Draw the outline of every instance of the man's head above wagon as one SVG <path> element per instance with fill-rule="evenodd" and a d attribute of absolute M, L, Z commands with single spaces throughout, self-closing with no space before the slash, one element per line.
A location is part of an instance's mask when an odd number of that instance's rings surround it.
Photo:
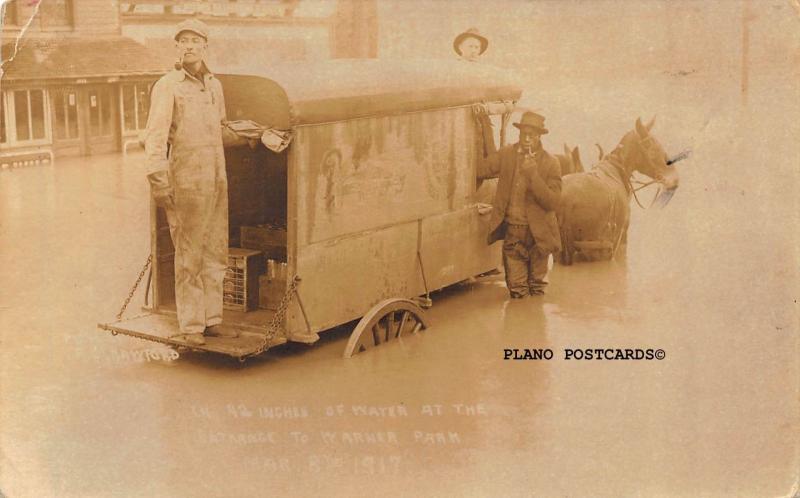
<path fill-rule="evenodd" d="M 487 38 L 481 35 L 478 29 L 473 27 L 463 32 L 456 36 L 453 42 L 453 47 L 456 53 L 464 60 L 474 62 L 487 50 L 489 42 Z"/>

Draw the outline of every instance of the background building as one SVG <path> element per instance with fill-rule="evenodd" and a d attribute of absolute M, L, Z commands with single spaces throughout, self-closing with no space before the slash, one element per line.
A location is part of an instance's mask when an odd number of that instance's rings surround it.
<path fill-rule="evenodd" d="M 4 5 L 4 24 L 2 50 L 3 65 L 0 119 L 0 148 L 4 162 L 34 160 L 55 156 L 105 153 L 120 150 L 125 140 L 134 138 L 147 120 L 149 84 L 164 71 L 164 61 L 154 57 L 143 45 L 121 35 L 121 27 L 118 7 L 108 0 L 47 0 L 42 2 L 37 11 L 31 3 L 18 0 L 12 0 Z"/>
<path fill-rule="evenodd" d="M 198 17 L 209 25 L 214 43 L 210 47 L 210 65 L 214 71 L 224 72 L 226 68 L 290 60 L 310 60 L 337 57 L 374 57 L 377 53 L 377 20 L 374 0 L 332 0 L 328 1 L 280 0 L 203 1 L 147 0 L 125 3 L 108 0 L 43 0 L 40 5 L 22 0 L 10 0 L 3 5 L 2 70 L 0 79 L 0 163 L 35 162 L 68 155 L 89 155 L 123 150 L 128 141 L 136 141 L 147 120 L 150 88 L 153 82 L 171 67 L 174 60 L 172 28 L 186 17 Z"/>

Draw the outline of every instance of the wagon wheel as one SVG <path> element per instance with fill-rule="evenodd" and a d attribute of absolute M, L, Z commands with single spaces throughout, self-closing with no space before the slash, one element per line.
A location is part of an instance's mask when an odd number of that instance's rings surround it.
<path fill-rule="evenodd" d="M 350 338 L 344 352 L 344 357 L 348 358 L 357 353 L 396 339 L 405 334 L 416 333 L 422 329 L 427 328 L 423 310 L 411 300 L 398 298 L 391 298 L 377 304 L 361 319 L 351 334 Z"/>

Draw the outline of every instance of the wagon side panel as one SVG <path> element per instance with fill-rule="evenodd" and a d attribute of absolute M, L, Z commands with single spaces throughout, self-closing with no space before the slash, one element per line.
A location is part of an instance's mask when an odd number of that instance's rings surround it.
<path fill-rule="evenodd" d="M 299 178 L 297 187 L 298 213 L 298 243 L 300 247 L 334 238 L 416 220 L 466 206 L 475 180 L 469 176 L 471 146 L 467 145 L 466 135 L 473 128 L 464 122 L 469 111 L 459 108 L 353 120 L 320 125 L 299 127 L 295 143 Z"/>
<path fill-rule="evenodd" d="M 416 255 L 418 227 L 416 221 L 315 244 L 308 245 L 298 252 L 298 273 L 302 279 L 298 287 L 298 292 L 312 332 L 318 332 L 361 317 L 376 303 L 390 297 L 424 295 L 424 288 Z M 295 336 L 307 329 L 300 309 L 296 305 L 293 309 L 294 320 L 289 323 L 289 336 Z"/>
<path fill-rule="evenodd" d="M 467 209 L 474 201 L 475 181 L 473 168 L 474 130 L 469 109 L 455 108 L 298 127 L 292 153 L 290 191 L 296 198 L 289 221 L 295 232 L 291 237 L 290 264 L 301 278 L 301 298 L 313 332 L 362 316 L 374 304 L 388 297 L 408 297 L 423 294 L 425 290 L 417 254 L 421 247 L 421 235 L 425 219 Z"/>
<path fill-rule="evenodd" d="M 501 244 L 487 245 L 486 238 L 489 228 L 489 213 L 481 214 L 476 206 L 470 206 L 456 211 L 427 218 L 422 222 L 421 239 L 421 258 L 424 264 L 428 286 L 432 290 L 441 288 L 499 267 L 501 263 Z"/>

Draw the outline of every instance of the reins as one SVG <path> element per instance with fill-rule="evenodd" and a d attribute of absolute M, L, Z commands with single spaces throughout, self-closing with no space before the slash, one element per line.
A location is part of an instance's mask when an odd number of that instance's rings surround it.
<path fill-rule="evenodd" d="M 618 171 L 620 178 L 627 191 L 631 193 L 636 203 L 640 208 L 645 210 L 653 206 L 657 197 L 660 193 L 660 187 L 650 204 L 648 208 L 645 207 L 639 199 L 637 193 L 640 190 L 655 183 L 660 183 L 656 180 L 652 180 L 649 182 L 641 182 L 637 180 L 632 180 L 632 171 L 628 172 L 625 168 L 610 161 L 607 162 Z M 637 181 L 638 186 L 634 188 L 632 181 Z"/>
<path fill-rule="evenodd" d="M 632 179 L 633 171 L 629 172 L 622 166 L 610 161 L 605 161 L 616 170 L 626 190 L 632 194 L 636 202 L 639 207 L 646 210 L 654 206 L 662 191 L 662 189 L 660 185 L 650 204 L 647 208 L 642 204 L 638 197 L 637 192 L 651 185 L 662 183 L 658 180 L 653 180 L 646 182 Z M 691 155 L 691 149 L 687 149 L 667 160 L 666 163 L 669 167 L 678 162 L 687 158 Z M 607 174 L 611 173 L 602 168 L 599 169 Z M 638 185 L 634 188 L 633 181 Z"/>
<path fill-rule="evenodd" d="M 637 204 L 643 209 L 649 209 L 651 207 L 655 204 L 655 200 L 657 199 L 661 192 L 661 188 L 660 185 L 650 204 L 647 208 L 644 207 L 639 200 L 637 195 L 637 191 L 649 186 L 660 182 L 656 180 L 652 180 L 648 182 L 641 182 L 637 180 L 631 180 L 629 177 L 628 183 L 634 198 Z M 635 189 L 633 187 L 632 181 L 636 181 L 638 185 Z"/>

